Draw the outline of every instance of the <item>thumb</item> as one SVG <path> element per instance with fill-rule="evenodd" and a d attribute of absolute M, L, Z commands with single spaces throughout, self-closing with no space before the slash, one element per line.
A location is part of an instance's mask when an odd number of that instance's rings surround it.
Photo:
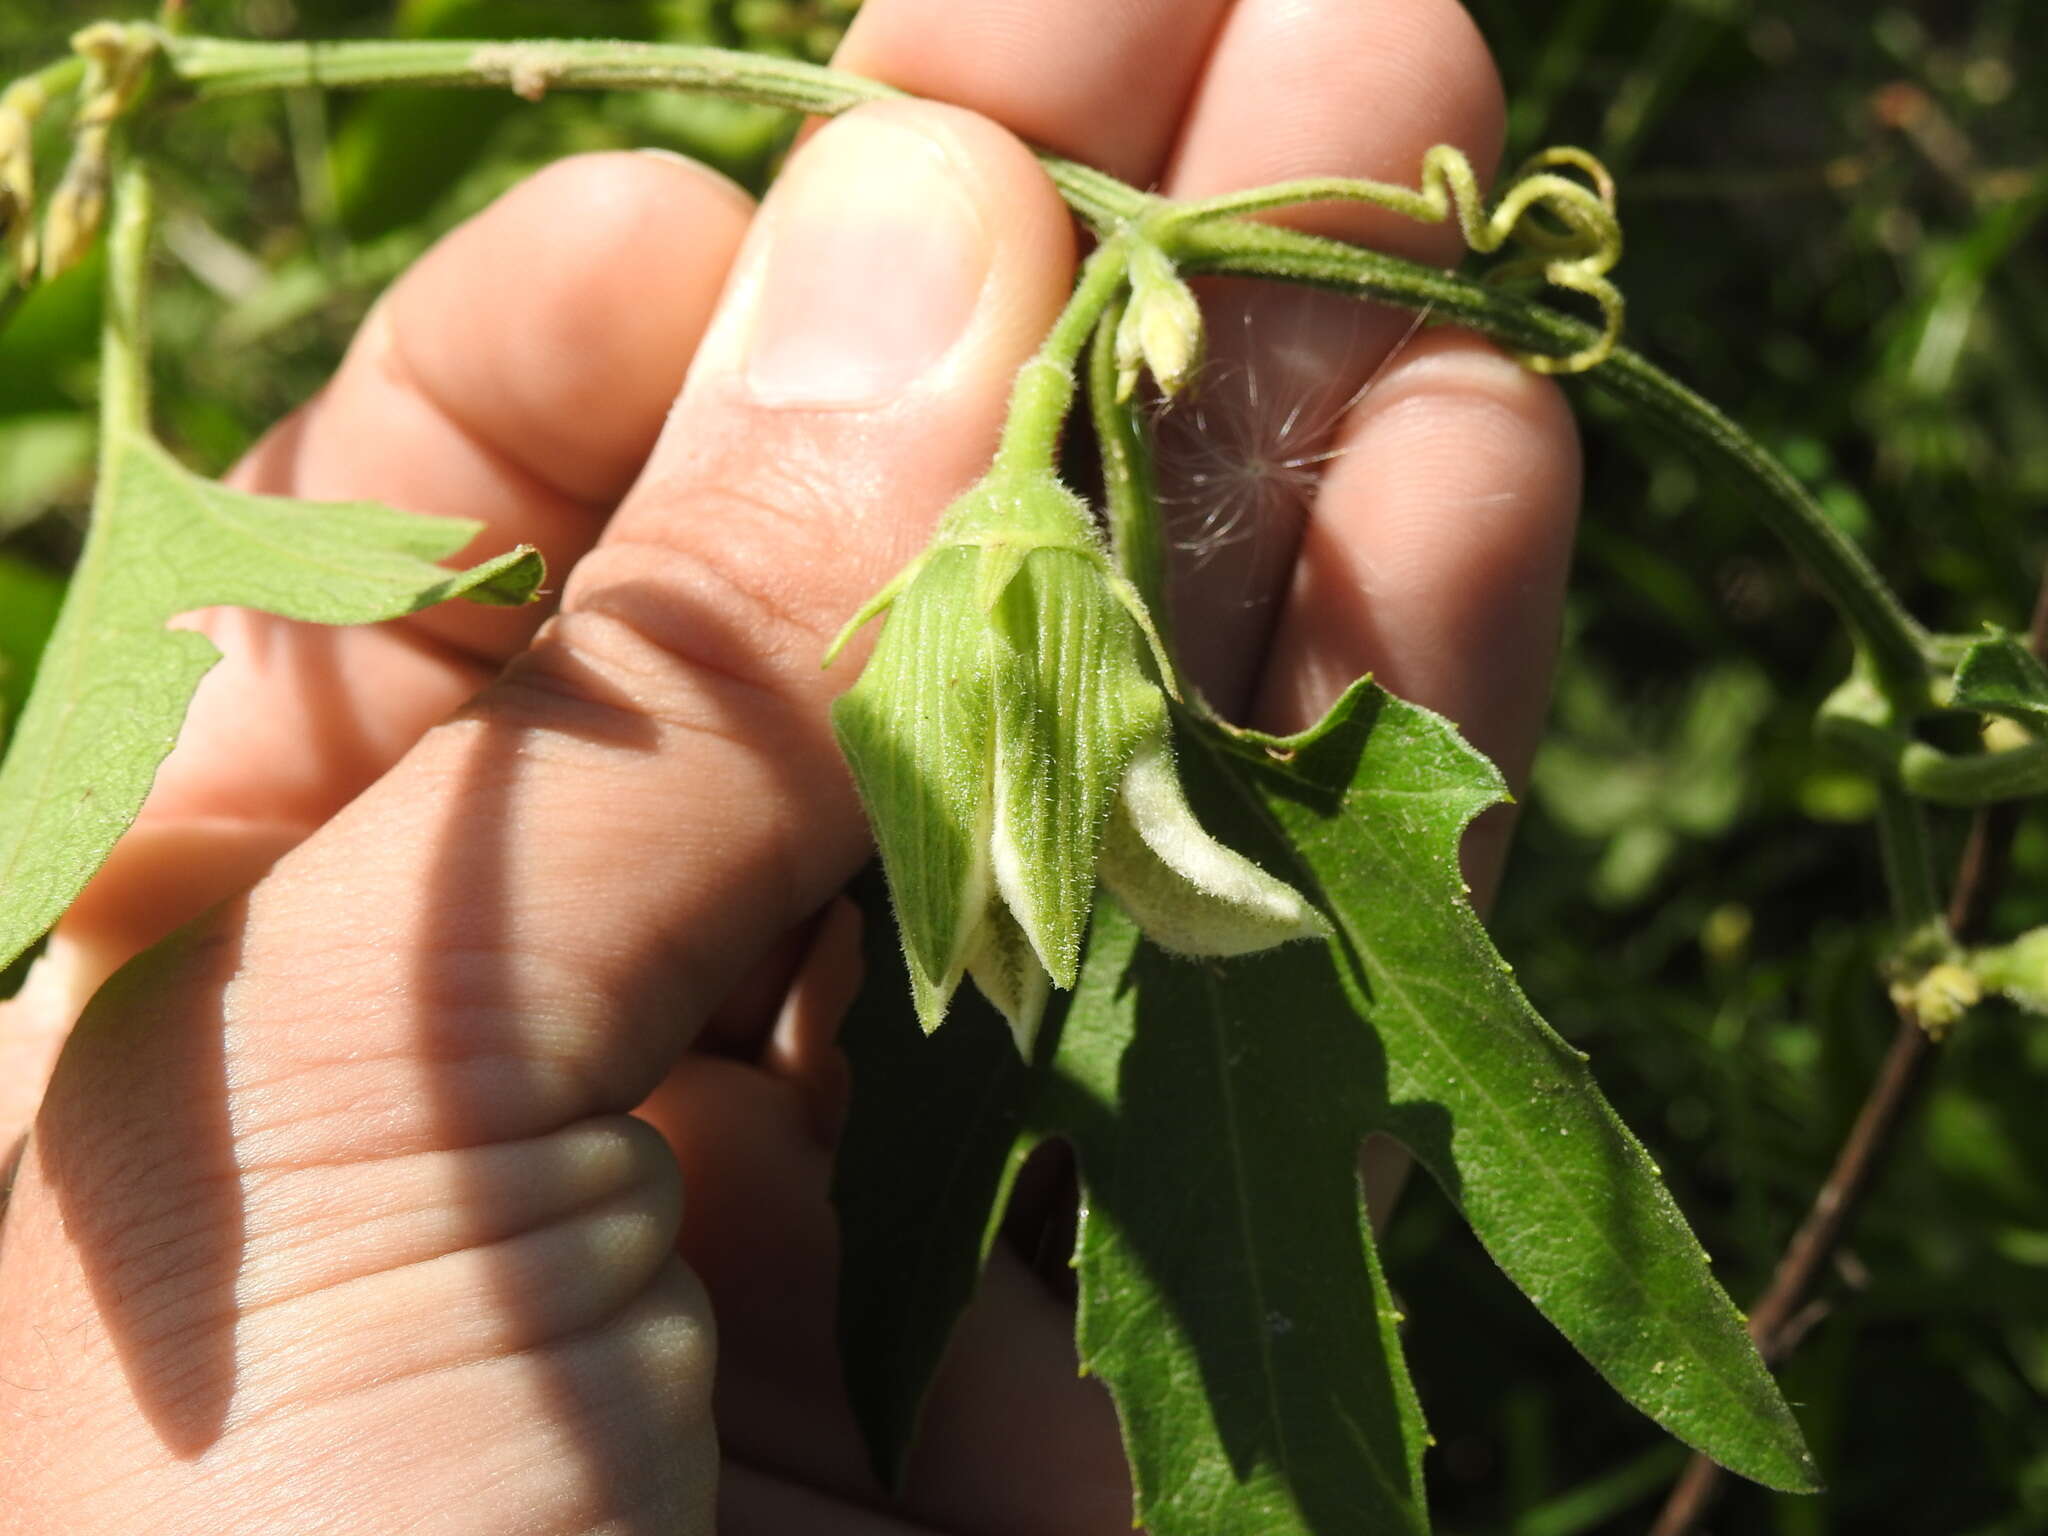
<path fill-rule="evenodd" d="M 570 576 L 560 612 L 500 680 L 278 866 L 249 896 L 143 960 L 99 996 L 65 1050 L 24 1165 L 0 1256 L 0 1359 L 49 1361 L 34 1381 L 0 1380 L 0 1406 L 67 1429 L 0 1467 L 0 1503 L 112 1530 L 142 1517 L 195 1530 L 243 1457 L 290 1500 L 294 1529 L 408 1526 L 424 1485 L 449 1509 L 517 1504 L 521 1528 L 579 1528 L 643 1504 L 700 1514 L 707 1487 L 703 1294 L 675 1263 L 675 1168 L 614 1117 L 647 1095 L 720 995 L 789 923 L 820 904 L 865 853 L 865 829 L 827 723 L 827 699 L 852 673 L 819 673 L 826 638 L 916 547 L 993 453 L 1011 376 L 1049 325 L 1072 281 L 1072 224 L 1021 143 L 966 112 L 905 101 L 866 108 L 827 126 L 802 149 L 764 206 L 650 465 L 602 540 Z M 420 1436 L 419 1423 L 464 1426 L 465 1435 Z"/>
<path fill-rule="evenodd" d="M 517 1031 L 516 1019 L 548 1018 L 548 1064 L 595 1091 L 596 1102 L 551 1106 L 547 1118 L 628 1108 L 651 1088 L 705 1014 L 780 931 L 817 909 L 866 854 L 866 825 L 830 732 L 827 703 L 856 673 L 851 662 L 822 672 L 823 649 L 851 613 L 925 543 L 942 508 L 983 473 L 996 444 L 1012 376 L 1048 328 L 1072 282 L 1072 225 L 1063 205 L 1021 142 L 991 123 L 955 108 L 908 102 L 875 105 L 830 123 L 802 148 L 764 203 L 650 463 L 600 541 L 569 577 L 559 615 L 464 716 L 428 736 L 402 767 L 280 868 L 258 908 L 286 937 L 335 934 L 332 892 L 372 881 L 389 894 L 364 905 L 366 943 L 386 943 L 394 902 L 434 955 L 499 957 L 465 971 L 463 1005 Z M 365 869 L 395 834 L 423 854 Z M 474 1134 L 532 1134 L 533 1125 L 473 1125 Z"/>

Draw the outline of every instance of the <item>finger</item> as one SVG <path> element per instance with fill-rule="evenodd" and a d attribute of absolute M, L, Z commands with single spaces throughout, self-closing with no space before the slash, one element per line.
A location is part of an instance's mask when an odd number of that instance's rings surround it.
<path fill-rule="evenodd" d="M 1312 723 L 1354 678 L 1369 673 L 1395 694 L 1445 714 L 1518 785 L 1526 775 L 1547 704 L 1579 494 L 1579 462 L 1572 416 L 1560 390 L 1469 333 L 1446 331 L 1422 336 L 1390 365 L 1342 423 L 1273 642 L 1255 718 L 1267 729 L 1293 731 Z M 1504 814 L 1493 813 L 1476 824 L 1466 844 L 1467 877 L 1482 907 L 1497 879 L 1509 824 Z"/>
<path fill-rule="evenodd" d="M 989 461 L 1012 376 L 1049 326 L 1072 282 L 1072 228 L 1063 205 L 1022 144 L 979 118 L 922 103 L 888 103 L 835 121 L 799 153 L 766 204 L 646 475 L 568 585 L 560 613 L 507 675 L 281 863 L 247 898 L 152 952 L 101 993 L 59 1063 L 0 1246 L 0 1351 L 21 1359 L 61 1332 L 66 1359 L 120 1360 L 125 1368 L 27 1383 L 47 1419 L 94 1425 L 63 1462 L 98 1487 L 150 1487 L 162 1523 L 200 1525 L 192 1506 L 232 1476 L 243 1447 L 310 1478 L 304 1445 L 347 1448 L 319 1479 L 414 1486 L 424 1470 L 453 1508 L 520 1450 L 573 1486 L 521 1510 L 536 1528 L 598 1528 L 628 1507 L 701 1522 L 704 1485 L 653 1454 L 627 1461 L 657 1431 L 703 1451 L 704 1306 L 644 1275 L 661 1205 L 632 1184 L 624 1224 L 602 1204 L 534 1248 L 532 1273 L 600 1269 L 562 1312 L 499 1264 L 495 1288 L 427 1250 L 360 1274 L 345 1243 L 299 1242 L 310 1209 L 379 1207 L 414 1158 L 440 1165 L 440 1200 L 473 1202 L 475 1159 L 515 1141 L 548 1141 L 643 1100 L 731 981 L 866 856 L 866 831 L 825 715 L 843 676 L 818 670 L 826 637 L 927 535 L 940 510 Z M 282 1403 L 250 1425 L 232 1411 L 287 1380 L 300 1400 L 357 1420 L 290 1449 L 264 1427 L 297 1422 Z M 487 1427 L 493 1457 L 448 1467 L 420 1421 Z M 455 1371 L 430 1301 L 437 1274 L 462 1291 L 460 1343 L 483 1357 Z M 346 1285 L 350 1330 L 377 1343 L 376 1360 L 343 1358 L 324 1322 Z M 47 1462 L 23 1471 L 39 1508 L 55 1507 Z M 546 1214 L 513 1212 L 494 1227 L 536 1233 Z M 615 1375 L 594 1396 L 590 1363 L 609 1350 Z M 654 1286 L 620 1307 L 617 1286 Z"/>
<path fill-rule="evenodd" d="M 472 557 L 524 542 L 539 544 L 557 574 L 583 553 L 650 450 L 750 214 L 744 195 L 720 177 L 670 157 L 609 153 L 567 159 L 532 177 L 438 244 L 379 303 L 331 385 L 255 449 L 231 478 L 246 490 L 324 500 L 380 499 L 409 510 L 482 521 Z M 246 610 L 213 610 L 197 618 L 224 658 L 200 685 L 184 729 L 137 822 L 69 915 L 26 1005 L 64 1022 L 118 963 L 251 879 L 398 759 L 422 732 L 467 697 L 541 622 L 541 610 L 482 610 L 457 603 L 398 624 L 349 631 L 295 624 Z"/>
<path fill-rule="evenodd" d="M 1315 468 L 1345 405 L 1413 327 L 1410 315 L 1333 295 L 1245 282 L 1205 284 L 1213 359 L 1198 417 L 1184 412 L 1163 436 L 1161 479 L 1172 541 L 1186 550 L 1172 595 L 1177 610 L 1206 616 L 1179 629 L 1188 669 L 1223 707 L 1237 708 L 1250 685 L 1315 482 Z M 1220 29 L 1164 179 L 1168 194 L 1189 199 L 1306 176 L 1352 176 L 1413 185 L 1424 150 L 1441 141 L 1461 146 L 1483 176 L 1497 157 L 1505 114 L 1499 82 L 1484 42 L 1457 0 L 1238 0 Z M 1415 224 L 1366 205 L 1323 205 L 1273 216 L 1290 225 L 1435 264 L 1454 260 L 1462 247 L 1456 230 Z"/>
<path fill-rule="evenodd" d="M 675 1148 L 692 1199 L 681 1237 L 682 1255 L 702 1277 L 717 1306 L 724 1361 L 714 1406 L 725 1452 L 745 1465 L 852 1499 L 872 1499 L 878 1491 L 841 1385 L 835 1342 L 835 1222 L 829 1199 L 831 1148 L 814 1135 L 802 1086 L 728 1061 L 693 1056 L 644 1110 Z M 1006 1247 L 997 1247 L 974 1302 L 960 1320 L 924 1410 L 903 1496 L 907 1513 L 941 1531 L 971 1529 L 988 1508 L 1003 1509 L 1014 1530 L 1117 1534 L 1131 1530 L 1131 1497 L 1109 1398 L 1077 1370 L 1071 1314 Z"/>
<path fill-rule="evenodd" d="M 651 450 L 751 214 L 749 199 L 730 181 L 679 156 L 611 152 L 566 159 L 535 175 L 440 243 L 377 307 L 333 383 L 311 407 L 255 451 L 243 473 L 254 489 L 318 500 L 370 497 L 414 510 L 477 518 L 487 523 L 472 552 L 532 543 L 563 573 L 592 543 Z M 442 640 L 493 668 L 527 641 L 546 610 L 494 611 L 452 604 L 417 615 L 400 627 Z"/>
<path fill-rule="evenodd" d="M 1028 140 L 1145 186 L 1156 183 L 1227 0 L 979 0 L 869 0 L 859 12 L 834 60 L 835 66 L 888 82 L 913 94 L 959 104 L 997 120 Z"/>
<path fill-rule="evenodd" d="M 956 103 L 996 120 L 1035 143 L 1100 166 L 1144 185 L 1157 181 L 1200 70 L 1208 37 L 1228 7 L 1229 0 L 1130 0 L 1108 8 L 1092 0 L 871 0 L 860 9 L 833 61 L 836 67 L 889 82 L 917 96 Z M 717 1044 L 740 1052 L 762 1040 L 775 1014 L 773 1003 L 730 1007 L 713 1026 Z M 789 979 L 786 966 L 763 971 L 758 996 L 780 995 L 774 984 Z"/>
<path fill-rule="evenodd" d="M 1568 406 L 1555 383 L 1532 374 L 1477 337 L 1449 330 L 1423 337 L 1396 358 L 1341 421 L 1313 516 L 1307 523 L 1253 716 L 1266 729 L 1287 733 L 1311 725 L 1354 678 L 1370 673 L 1393 693 L 1444 713 L 1520 787 L 1534 750 L 1549 692 L 1579 494 L 1578 441 Z M 1486 912 L 1498 883 L 1512 829 L 1512 806 L 1484 813 L 1465 833 L 1460 859 L 1476 910 Z M 1359 1164 L 1368 1208 L 1377 1224 L 1389 1217 L 1412 1164 L 1404 1147 L 1376 1135 L 1367 1139 Z"/>

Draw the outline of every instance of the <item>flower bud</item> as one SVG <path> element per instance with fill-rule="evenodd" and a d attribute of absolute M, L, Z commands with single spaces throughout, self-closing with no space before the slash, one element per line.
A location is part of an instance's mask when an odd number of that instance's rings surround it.
<path fill-rule="evenodd" d="M 1084 505 L 1050 476 L 994 474 L 950 510 L 932 547 L 856 617 L 848 632 L 886 608 L 890 617 L 865 672 L 834 708 L 834 724 L 875 830 L 923 1025 L 936 1029 L 963 974 L 971 977 L 1008 1020 L 1027 1057 L 1052 984 L 1073 986 L 1099 872 L 1149 934 L 1181 953 L 1238 954 L 1323 930 L 1321 918 L 1297 893 L 1207 837 L 1186 805 L 1167 748 L 1168 701 L 1146 658 L 1168 675 L 1143 603 L 1111 564 Z"/>
<path fill-rule="evenodd" d="M 1198 956 L 1230 956 L 1262 950 L 1295 939 L 1328 935 L 1327 920 L 1295 890 L 1208 836 L 1187 804 L 1163 733 L 1142 743 L 1130 764 L 1103 843 L 1100 879 L 1151 940 L 1172 952 Z"/>
<path fill-rule="evenodd" d="M 40 257 L 41 276 L 47 281 L 64 274 L 82 258 L 98 234 L 106 214 L 111 172 L 104 129 L 82 131 L 73 155 L 50 198 L 43 230 Z"/>
<path fill-rule="evenodd" d="M 1907 999 L 1920 1025 L 1931 1036 L 1938 1040 L 1981 999 L 1982 991 L 1978 977 L 1963 966 L 1945 962 L 1931 967 L 1908 990 Z"/>
<path fill-rule="evenodd" d="M 1162 392 L 1169 398 L 1179 393 L 1198 371 L 1204 352 L 1204 329 L 1199 304 L 1164 253 L 1151 243 L 1141 242 L 1133 247 L 1130 268 L 1131 295 L 1114 337 L 1118 400 L 1129 399 L 1142 369 L 1149 369 Z"/>
<path fill-rule="evenodd" d="M 38 81 L 24 79 L 0 94 L 0 276 L 10 272 L 22 284 L 33 280 L 38 262 L 34 225 L 35 207 L 35 182 L 33 148 L 34 123 L 46 103 L 46 94 Z"/>
<path fill-rule="evenodd" d="M 159 47 L 156 30 L 143 25 L 98 21 L 73 35 L 72 48 L 86 59 L 87 73 L 81 92 L 72 157 L 50 199 L 43 235 L 40 268 L 45 281 L 60 275 L 85 255 L 105 219 L 112 171 L 112 131 L 114 123 L 136 103 L 144 88 Z"/>

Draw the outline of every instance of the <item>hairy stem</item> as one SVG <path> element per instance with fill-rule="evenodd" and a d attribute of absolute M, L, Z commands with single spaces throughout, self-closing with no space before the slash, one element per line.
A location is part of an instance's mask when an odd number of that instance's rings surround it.
<path fill-rule="evenodd" d="M 900 97 L 901 93 L 877 81 L 788 59 L 714 48 L 604 40 L 550 40 L 525 42 L 419 41 L 259 42 L 167 35 L 162 43 L 172 74 L 203 98 L 285 89 L 410 86 L 509 89 L 534 100 L 550 89 L 662 89 L 692 91 L 827 117 L 871 101 Z M 1150 204 L 1146 195 L 1097 170 L 1056 156 L 1041 155 L 1041 161 L 1071 207 L 1098 229 L 1116 228 Z"/>
<path fill-rule="evenodd" d="M 1083 265 L 1075 289 L 1047 337 L 1017 376 L 995 465 L 1030 472 L 1050 470 L 1055 464 L 1059 441 L 1075 394 L 1075 369 L 1102 316 L 1124 287 L 1128 272 L 1129 246 L 1123 239 L 1112 239 L 1098 246 Z"/>
<path fill-rule="evenodd" d="M 2003 751 L 1956 756 L 1924 743 L 1911 741 L 1902 748 L 1896 765 L 1900 781 L 1914 795 L 1942 804 L 1968 806 L 2033 797 L 2048 791 L 2048 742 L 2039 742 Z"/>
<path fill-rule="evenodd" d="M 149 266 L 155 223 L 154 193 L 145 165 L 135 156 L 123 155 L 114 177 L 111 206 L 106 296 L 102 329 L 100 397 L 101 452 L 105 455 L 121 433 L 145 433 L 149 430 L 151 341 L 148 318 Z"/>
<path fill-rule="evenodd" d="M 1170 648 L 1170 614 L 1165 602 L 1165 546 L 1154 486 L 1151 460 L 1143 423 L 1131 403 L 1119 401 L 1115 333 L 1124 308 L 1121 300 L 1107 311 L 1098 325 L 1090 351 L 1088 392 L 1103 474 L 1105 504 L 1112 545 L 1120 568 L 1138 593 Z"/>
<path fill-rule="evenodd" d="M 610 41 L 562 40 L 523 43 L 444 41 L 250 42 L 164 33 L 160 41 L 168 73 L 192 96 L 207 97 L 268 90 L 409 85 L 512 89 L 530 98 L 558 88 L 690 89 L 824 116 L 899 94 L 875 81 L 794 61 L 709 48 Z M 1714 407 L 1632 351 L 1618 348 L 1594 374 L 1595 380 L 1677 433 L 1700 457 L 1755 490 L 1758 512 L 1825 590 L 1872 657 L 1885 691 L 1910 719 L 1924 712 L 1932 643 L 1860 552 L 1829 520 L 1788 471 Z M 1597 345 L 1599 333 L 1563 314 L 1494 287 L 1391 257 L 1257 221 L 1222 217 L 1190 221 L 1172 228 L 1173 258 L 1183 269 L 1299 281 L 1414 309 L 1476 329 L 1518 351 L 1563 359 Z M 1122 232 L 1155 217 L 1163 201 L 1070 159 L 1041 153 L 1041 162 L 1071 207 L 1100 233 Z"/>
<path fill-rule="evenodd" d="M 1941 911 L 1925 811 L 1916 799 L 1896 785 L 1880 784 L 1878 822 L 1886 884 L 1891 898 L 1899 942 L 1905 942 L 1940 922 Z"/>
<path fill-rule="evenodd" d="M 1891 724 L 1823 713 L 1817 727 L 1824 738 L 1858 759 L 1886 786 L 1894 786 L 1919 799 L 1942 805 L 1966 808 L 2032 798 L 2048 792 L 2048 740 L 2003 750 L 1956 755 L 1912 738 Z"/>
<path fill-rule="evenodd" d="M 1841 532 L 1792 474 L 1725 414 L 1635 351 L 1618 346 L 1602 365 L 1584 375 L 1671 431 L 1703 461 L 1756 491 L 1755 511 L 1823 588 L 1872 658 L 1884 690 L 1907 719 L 1927 712 L 1931 641 L 1858 547 Z M 1558 312 L 1461 277 L 1338 242 L 1258 223 L 1216 221 L 1175 230 L 1173 255 L 1184 270 L 1274 277 L 1326 287 L 1412 308 L 1481 332 L 1519 351 L 1567 356 L 1597 344 L 1594 329 Z"/>

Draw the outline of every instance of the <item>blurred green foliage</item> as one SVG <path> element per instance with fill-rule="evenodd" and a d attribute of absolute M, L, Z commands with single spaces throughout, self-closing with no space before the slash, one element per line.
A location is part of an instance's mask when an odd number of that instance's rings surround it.
<path fill-rule="evenodd" d="M 1511 100 L 1509 162 L 1545 142 L 1583 143 L 1620 175 L 1631 341 L 1728 410 L 1806 478 L 1924 618 L 1944 629 L 2025 625 L 2048 542 L 2048 403 L 2048 102 L 2035 88 L 2048 64 L 2038 9 L 2015 0 L 1904 4 L 1467 0 L 1498 55 Z M 1810 745 L 1810 714 L 1848 662 L 1828 611 L 1730 493 L 1586 392 L 1587 500 L 1556 705 L 1494 929 L 1536 1003 L 1592 1060 L 1617 1108 L 1652 1148 L 1737 1299 L 1755 1297 L 1832 1159 L 1894 1028 L 1873 968 L 1887 940 L 1869 783 Z M 2048 1531 L 2048 1046 L 2039 1021 L 1993 1006 L 1949 1043 L 1853 1240 L 1821 1293 L 1829 1309 L 1784 1373 L 1833 1489 L 1807 1502 L 1734 1487 L 1710 1523 L 1726 1533 L 2029 1533 Z M 1416 1188 L 1393 1225 L 1388 1264 L 1409 1303 L 1414 1364 L 1441 1448 L 1430 1468 L 1442 1528 L 1533 1536 L 1643 1529 L 1674 1467 L 1669 1451 L 1526 1313 L 1431 1191 Z M 2030 811 L 1992 930 L 2005 937 L 2048 917 L 2048 836 Z M 1964 821 L 1943 815 L 1943 848 L 1952 859 Z"/>
<path fill-rule="evenodd" d="M 1949 630 L 2025 623 L 2048 542 L 2048 94 L 2048 32 L 2027 0 L 1843 4 L 1836 0 L 1467 0 L 1497 53 L 1511 99 L 1509 161 L 1545 142 L 1585 144 L 1621 175 L 1631 339 L 1746 424 L 1806 478 L 1927 621 Z M 1810 745 L 1810 714 L 1848 662 L 1833 619 L 1734 496 L 1588 392 L 1586 514 L 1555 714 L 1494 928 L 1538 1007 L 1586 1051 L 1623 1115 L 1653 1149 L 1736 1297 L 1753 1296 L 1824 1174 L 1893 1028 L 1874 970 L 1887 940 L 1868 783 Z M 1785 1374 L 1834 1489 L 1815 1501 L 1734 1488 L 1711 1522 L 1716 1532 L 2003 1535 L 2048 1532 L 2048 1030 L 1996 1006 L 1955 1036 L 1824 1296 L 1828 1308 Z M 578 148 L 655 143 L 699 155 L 758 185 L 791 127 L 776 113 L 671 98 L 392 94 L 219 103 L 169 123 L 161 426 L 192 462 L 218 470 L 320 383 L 375 292 L 438 233 L 533 167 Z M 1409 1349 L 1439 1444 L 1428 1465 L 1441 1530 L 1523 1536 L 1641 1530 L 1679 1458 L 1539 1321 L 1420 1180 L 1394 1220 L 1386 1256 L 1409 1315 Z M 88 485 L 96 274 L 90 265 L 33 297 L 0 340 L 0 706 L 18 702 Z M 252 36 L 602 34 L 753 45 L 822 58 L 852 0 L 193 0 L 196 28 Z M 0 74 L 43 62 L 70 25 L 146 5 L 0 0 Z M 2028 813 L 1992 934 L 2048 922 L 2048 826 Z"/>

